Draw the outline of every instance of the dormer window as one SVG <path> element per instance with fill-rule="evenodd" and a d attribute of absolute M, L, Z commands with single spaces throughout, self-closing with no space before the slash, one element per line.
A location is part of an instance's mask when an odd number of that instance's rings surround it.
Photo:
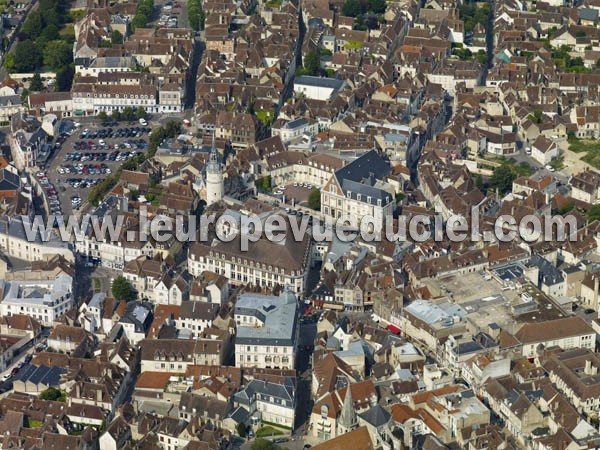
<path fill-rule="evenodd" d="M 351 191 L 347 191 L 347 195 L 349 199 L 351 196 Z"/>

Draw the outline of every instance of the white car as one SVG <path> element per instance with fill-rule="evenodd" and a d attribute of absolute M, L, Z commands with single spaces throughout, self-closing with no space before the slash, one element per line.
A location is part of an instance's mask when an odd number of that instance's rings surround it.
<path fill-rule="evenodd" d="M 553 172 L 555 171 L 554 167 L 550 165 L 546 165 L 545 167 L 547 171 L 548 170 L 549 172 Z"/>

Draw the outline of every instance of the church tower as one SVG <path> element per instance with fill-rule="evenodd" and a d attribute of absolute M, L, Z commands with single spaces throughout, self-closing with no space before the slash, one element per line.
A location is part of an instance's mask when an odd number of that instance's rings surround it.
<path fill-rule="evenodd" d="M 213 134 L 211 151 L 208 162 L 206 166 L 206 202 L 208 206 L 218 202 L 222 200 L 224 193 L 224 179 L 221 165 L 219 161 L 218 155 L 215 144 L 215 135 Z"/>
<path fill-rule="evenodd" d="M 349 382 L 346 389 L 346 394 L 338 422 L 338 426 L 337 435 L 345 434 L 351 431 L 357 427 L 358 423 L 351 392 L 351 386 Z"/>

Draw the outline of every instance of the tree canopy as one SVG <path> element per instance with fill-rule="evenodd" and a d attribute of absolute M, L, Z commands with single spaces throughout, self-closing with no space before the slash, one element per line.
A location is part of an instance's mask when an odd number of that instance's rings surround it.
<path fill-rule="evenodd" d="M 40 399 L 44 400 L 57 401 L 65 402 L 66 400 L 64 393 L 60 391 L 60 390 L 53 387 L 49 387 L 49 388 L 45 390 L 40 393 Z"/>
<path fill-rule="evenodd" d="M 29 40 L 22 41 L 19 41 L 15 49 L 14 62 L 14 69 L 20 72 L 31 72 L 41 65 L 42 61 L 42 55 L 33 41 Z"/>
<path fill-rule="evenodd" d="M 343 5 L 342 12 L 344 16 L 353 17 L 357 17 L 364 12 L 363 8 L 359 0 L 346 0 Z"/>
<path fill-rule="evenodd" d="M 134 292 L 132 287 L 128 280 L 123 276 L 118 276 L 113 280 L 111 289 L 113 297 L 117 300 L 122 301 L 124 300 L 127 301 L 131 300 L 133 298 Z"/>
<path fill-rule="evenodd" d="M 319 75 L 320 71 L 320 54 L 318 50 L 310 50 L 305 56 L 303 66 L 298 72 L 299 75 L 308 75 L 315 76 Z"/>
<path fill-rule="evenodd" d="M 153 0 L 141 0 L 138 4 L 137 10 L 135 15 L 131 23 L 131 27 L 134 32 L 136 28 L 141 28 L 146 27 L 152 16 L 154 5 Z"/>
<path fill-rule="evenodd" d="M 111 43 L 114 44 L 122 44 L 123 42 L 124 37 L 123 37 L 122 33 L 117 30 L 113 30 L 111 34 Z"/>
<path fill-rule="evenodd" d="M 52 40 L 46 44 L 43 54 L 43 59 L 44 63 L 56 71 L 70 64 L 73 60 L 72 48 L 70 44 L 61 40 Z"/>
<path fill-rule="evenodd" d="M 44 90 L 44 85 L 41 78 L 40 74 L 36 72 L 32 78 L 30 82 L 29 89 L 30 91 L 37 92 Z"/>
<path fill-rule="evenodd" d="M 595 220 L 600 220 L 600 204 L 595 204 L 589 211 L 587 215 L 588 220 L 591 222 Z"/>
<path fill-rule="evenodd" d="M 512 190 L 512 182 L 514 181 L 515 177 L 512 170 L 506 165 L 502 165 L 494 169 L 492 176 L 490 180 L 490 187 L 493 189 L 497 189 L 503 194 Z"/>
<path fill-rule="evenodd" d="M 319 211 L 321 208 L 321 194 L 319 189 L 313 189 L 310 193 L 308 198 L 308 202 L 309 206 L 311 209 Z"/>

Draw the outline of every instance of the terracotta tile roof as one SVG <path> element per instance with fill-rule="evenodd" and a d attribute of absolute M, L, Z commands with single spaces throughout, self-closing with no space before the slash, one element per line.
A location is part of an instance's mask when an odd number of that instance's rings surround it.
<path fill-rule="evenodd" d="M 396 404 L 392 406 L 391 411 L 394 421 L 401 424 L 410 419 L 415 419 L 423 421 L 427 426 L 430 429 L 435 433 L 439 433 L 445 429 L 429 412 L 422 408 L 414 410 L 407 405 Z"/>
<path fill-rule="evenodd" d="M 414 405 L 418 405 L 427 403 L 432 398 L 449 394 L 457 392 L 460 390 L 464 389 L 464 387 L 457 385 L 453 385 L 434 390 L 428 391 L 416 394 L 412 396 L 411 400 Z"/>
<path fill-rule="evenodd" d="M 355 430 L 332 439 L 312 447 L 315 450 L 346 450 L 350 449 L 355 450 L 372 450 L 375 448 L 372 442 L 367 428 L 363 426 L 358 428 Z"/>
<path fill-rule="evenodd" d="M 169 380 L 170 376 L 175 375 L 174 373 L 164 372 L 144 372 L 140 374 L 135 385 L 136 389 L 163 389 L 166 385 Z"/>

